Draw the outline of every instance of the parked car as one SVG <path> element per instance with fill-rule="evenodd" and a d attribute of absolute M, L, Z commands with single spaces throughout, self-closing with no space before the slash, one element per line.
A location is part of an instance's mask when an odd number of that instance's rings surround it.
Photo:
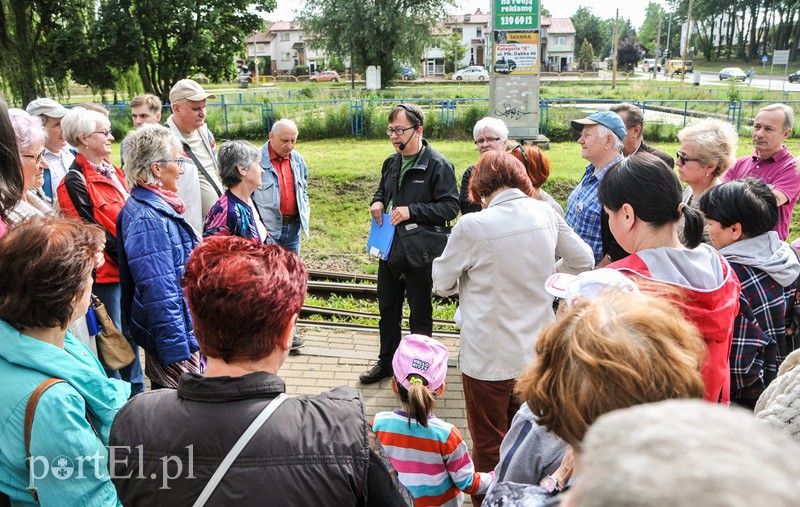
<path fill-rule="evenodd" d="M 494 71 L 499 73 L 508 74 L 512 72 L 516 69 L 516 64 L 514 60 L 502 58 L 495 62 L 494 67 Z"/>
<path fill-rule="evenodd" d="M 798 70 L 788 76 L 788 80 L 790 83 L 794 83 L 800 81 L 800 70 Z"/>
<path fill-rule="evenodd" d="M 652 71 L 654 66 L 655 66 L 655 59 L 644 59 L 642 63 L 641 67 L 644 72 L 650 72 Z"/>
<path fill-rule="evenodd" d="M 417 78 L 417 74 L 414 68 L 409 66 L 406 66 L 401 69 L 400 75 L 402 80 L 413 80 Z"/>
<path fill-rule="evenodd" d="M 310 77 L 308 81 L 323 82 L 330 82 L 328 81 L 339 82 L 340 77 L 337 71 L 323 71 L 319 73 Z"/>
<path fill-rule="evenodd" d="M 687 60 L 686 63 L 687 70 L 685 71 L 688 73 L 693 73 L 693 61 L 691 60 Z"/>
<path fill-rule="evenodd" d="M 454 73 L 451 79 L 459 81 L 463 80 L 468 81 L 484 81 L 489 79 L 489 74 L 483 67 L 477 66 L 469 66 Z"/>
<path fill-rule="evenodd" d="M 741 68 L 735 67 L 731 67 L 727 68 L 723 68 L 719 73 L 719 77 L 720 81 L 727 80 L 738 80 L 743 82 L 747 79 L 747 75 Z"/>

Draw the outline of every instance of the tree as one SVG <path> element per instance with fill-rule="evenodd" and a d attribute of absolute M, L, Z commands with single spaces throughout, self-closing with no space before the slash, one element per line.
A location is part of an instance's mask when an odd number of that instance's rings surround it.
<path fill-rule="evenodd" d="M 445 18 L 445 8 L 454 4 L 454 0 L 320 0 L 306 3 L 306 13 L 298 19 L 310 36 L 309 45 L 322 49 L 328 54 L 351 60 L 353 68 L 364 68 L 369 65 L 381 65 L 382 87 L 396 75 L 397 61 L 417 61 L 431 37 L 437 21 Z"/>
<path fill-rule="evenodd" d="M 633 36 L 628 36 L 619 43 L 617 55 L 617 59 L 618 67 L 622 69 L 625 72 L 631 72 L 644 55 L 644 51 Z"/>
<path fill-rule="evenodd" d="M 3 87 L 7 88 L 15 101 L 23 105 L 39 96 L 45 96 L 49 87 L 52 95 L 60 96 L 67 89 L 70 73 L 68 58 L 72 55 L 84 55 L 88 47 L 86 23 L 92 19 L 93 7 L 91 0 L 64 1 L 60 0 L 0 0 L 0 73 Z"/>
<path fill-rule="evenodd" d="M 657 41 L 659 29 L 659 23 L 661 23 L 662 33 L 662 38 L 666 35 L 667 19 L 664 10 L 660 4 L 652 1 L 647 4 L 645 18 L 637 37 L 639 43 L 645 50 L 647 54 L 654 55 L 657 48 L 663 49 L 663 43 Z"/>
<path fill-rule="evenodd" d="M 578 8 L 575 14 L 570 18 L 576 31 L 576 40 L 585 39 L 590 43 L 593 48 L 603 48 L 606 37 L 603 36 L 601 28 L 601 22 L 600 18 L 594 15 L 591 8 L 582 6 Z"/>
<path fill-rule="evenodd" d="M 590 70 L 594 61 L 594 51 L 592 45 L 588 40 L 584 38 L 583 42 L 580 48 L 578 58 L 578 64 L 580 69 L 585 70 Z"/>
<path fill-rule="evenodd" d="M 180 79 L 202 72 L 211 80 L 217 80 L 230 74 L 234 57 L 243 50 L 245 37 L 264 25 L 258 12 L 270 12 L 277 7 L 276 0 L 172 0 L 168 3 L 161 0 L 101 0 L 101 9 L 98 38 L 104 49 L 102 55 L 109 67 L 128 68 L 136 65 L 145 90 L 167 100 L 170 87 Z"/>
<path fill-rule="evenodd" d="M 455 72 L 458 68 L 461 61 L 464 57 L 466 52 L 466 49 L 457 32 L 454 32 L 446 36 L 437 37 L 438 45 L 444 54 L 445 56 L 445 72 Z"/>

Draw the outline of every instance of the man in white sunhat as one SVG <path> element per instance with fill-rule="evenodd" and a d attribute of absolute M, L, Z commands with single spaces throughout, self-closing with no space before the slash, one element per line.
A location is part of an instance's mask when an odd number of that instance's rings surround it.
<path fill-rule="evenodd" d="M 38 98 L 27 104 L 26 111 L 33 116 L 37 116 L 41 119 L 45 132 L 45 139 L 44 156 L 48 166 L 44 171 L 44 177 L 45 181 L 42 190 L 50 203 L 54 204 L 57 199 L 56 190 L 60 182 L 66 174 L 75 159 L 74 155 L 70 150 L 64 137 L 61 126 L 61 120 L 69 111 L 60 104 L 51 98 Z"/>
<path fill-rule="evenodd" d="M 167 120 L 166 125 L 181 143 L 184 157 L 190 159 L 183 165 L 184 175 L 178 180 L 178 195 L 184 201 L 186 208 L 184 217 L 198 232 L 202 232 L 204 219 L 210 209 L 222 194 L 223 189 L 218 173 L 215 138 L 205 124 L 207 99 L 216 97 L 215 95 L 205 92 L 201 85 L 190 79 L 181 79 L 170 89 L 169 98 L 173 114 Z"/>

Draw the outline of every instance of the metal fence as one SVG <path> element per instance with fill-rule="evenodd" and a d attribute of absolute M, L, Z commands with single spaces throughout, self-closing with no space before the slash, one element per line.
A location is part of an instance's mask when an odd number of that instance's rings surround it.
<path fill-rule="evenodd" d="M 379 98 L 312 100 L 266 100 L 255 92 L 243 92 L 227 98 L 223 95 L 218 102 L 209 102 L 207 122 L 217 136 L 251 138 L 255 136 L 266 136 L 275 121 L 280 118 L 292 118 L 303 128 L 304 122 L 316 120 L 323 121 L 326 116 L 338 114 L 337 121 L 341 122 L 340 135 L 364 138 L 370 134 L 365 130 L 366 118 L 370 110 L 379 110 L 381 114 L 388 113 L 397 103 L 411 102 L 420 106 L 429 118 L 434 114 L 445 138 L 448 130 L 454 128 L 464 108 L 477 105 L 486 109 L 485 114 L 489 113 L 488 98 L 455 98 L 433 99 L 411 98 Z M 644 111 L 646 128 L 668 127 L 667 134 L 709 117 L 725 120 L 733 124 L 738 132 L 750 127 L 759 109 L 774 101 L 754 100 L 630 100 Z M 621 100 L 572 98 L 540 98 L 539 132 L 545 136 L 569 128 L 569 120 L 585 116 L 597 110 L 606 109 Z M 109 109 L 115 134 L 124 135 L 131 127 L 129 105 L 124 103 L 104 105 Z M 800 111 L 800 100 L 783 100 L 796 111 Z M 164 105 L 164 120 L 170 113 L 169 105 Z"/>

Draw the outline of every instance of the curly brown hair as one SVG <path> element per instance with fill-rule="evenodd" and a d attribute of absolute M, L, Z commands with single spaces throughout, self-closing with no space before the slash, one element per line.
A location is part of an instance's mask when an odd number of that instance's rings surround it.
<path fill-rule="evenodd" d="M 538 416 L 538 422 L 571 445 L 578 447 L 589 427 L 601 414 L 635 405 L 675 398 L 702 398 L 706 390 L 700 372 L 705 356 L 705 346 L 696 327 L 687 321 L 676 307 L 667 300 L 650 295 L 605 292 L 590 300 L 580 301 L 565 312 L 558 320 L 541 331 L 537 340 L 535 363 L 518 380 L 516 389 L 520 399 L 525 399 L 533 413 Z"/>
<path fill-rule="evenodd" d="M 66 329 L 72 320 L 75 301 L 86 289 L 90 273 L 95 267 L 96 255 L 104 250 L 105 234 L 101 228 L 69 219 L 34 217 L 10 228 L 6 235 L 0 240 L 0 301 L 0 318 L 16 329 L 33 328 L 51 328 Z"/>

